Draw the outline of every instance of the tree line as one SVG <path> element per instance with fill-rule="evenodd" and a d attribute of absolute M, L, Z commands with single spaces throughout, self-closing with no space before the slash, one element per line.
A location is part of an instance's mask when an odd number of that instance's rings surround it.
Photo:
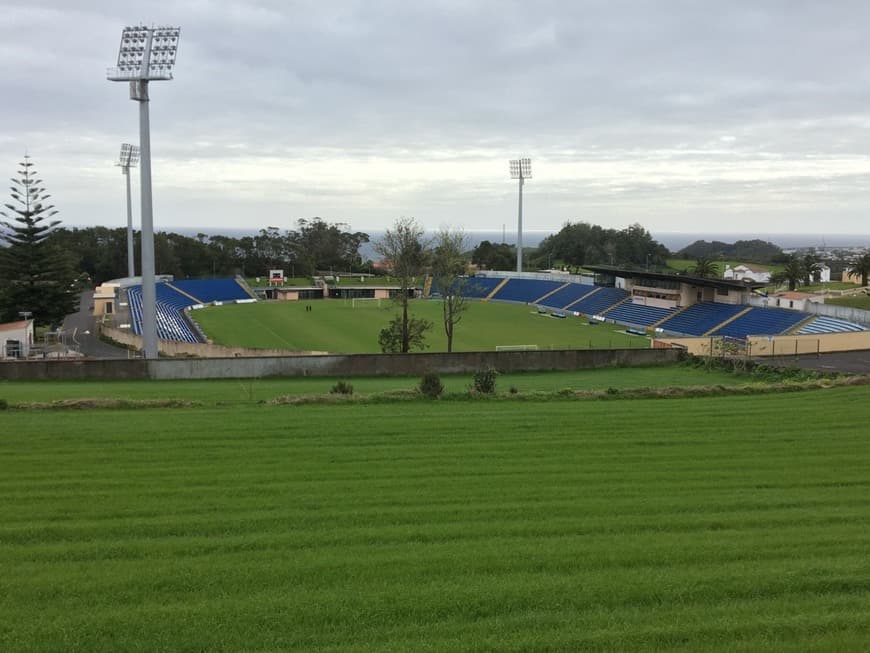
<path fill-rule="evenodd" d="M 585 265 L 604 264 L 624 266 L 664 266 L 670 255 L 668 248 L 656 241 L 648 231 L 639 224 L 633 224 L 623 229 L 612 229 L 584 222 L 567 222 L 558 233 L 546 237 L 538 247 L 523 255 L 531 269 L 551 269 L 555 264 L 575 269 Z M 471 253 L 471 261 L 483 269 L 506 270 L 515 269 L 516 250 L 514 246 L 483 241 Z"/>
<path fill-rule="evenodd" d="M 266 275 L 268 269 L 283 269 L 289 276 L 310 277 L 317 271 L 334 270 L 358 272 L 371 271 L 372 263 L 361 259 L 360 246 L 370 240 L 366 233 L 348 231 L 342 223 L 330 223 L 317 217 L 297 220 L 296 228 L 282 232 L 274 227 L 263 228 L 254 236 L 233 237 L 200 233 L 193 237 L 171 232 L 155 232 L 154 237 L 155 267 L 162 274 L 171 274 L 177 278 L 191 278 Z M 76 269 L 94 284 L 126 276 L 126 228 L 87 227 L 83 228 L 58 227 L 47 234 L 47 243 L 74 254 Z M 140 234 L 133 235 L 137 270 L 140 253 Z"/>

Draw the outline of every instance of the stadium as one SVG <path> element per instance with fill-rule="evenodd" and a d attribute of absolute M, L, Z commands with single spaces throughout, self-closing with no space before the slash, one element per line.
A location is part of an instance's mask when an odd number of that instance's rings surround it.
<path fill-rule="evenodd" d="M 807 302 L 800 311 L 787 306 L 781 298 L 764 296 L 757 291 L 763 284 L 642 271 L 608 266 L 590 266 L 588 275 L 484 272 L 466 280 L 464 294 L 482 304 L 509 304 L 533 307 L 539 315 L 565 319 L 567 325 L 611 324 L 621 332 L 646 339 L 646 347 L 655 348 L 677 347 L 697 355 L 769 356 L 811 354 L 870 349 L 870 322 L 864 310 Z M 158 334 L 163 354 L 210 357 L 262 356 L 265 345 L 253 340 L 247 349 L 234 347 L 230 353 L 215 346 L 197 318 L 202 308 L 263 302 L 285 304 L 319 302 L 356 306 L 368 301 L 387 311 L 397 288 L 366 277 L 345 276 L 319 280 L 309 287 L 272 286 L 253 289 L 244 279 L 161 280 L 157 285 Z M 141 286 L 133 279 L 106 283 L 95 293 L 94 312 L 108 338 L 135 347 L 140 342 L 142 311 Z M 438 299 L 445 290 L 434 287 L 429 279 L 413 291 L 419 304 Z M 527 343 L 511 342 L 508 335 L 491 348 L 519 347 Z M 298 346 L 292 352 L 313 351 L 310 347 Z M 319 352 L 330 353 L 328 343 L 322 343 Z M 340 353 L 359 353 L 341 348 Z M 236 309 L 241 316 L 247 309 Z M 289 323 L 280 328 L 293 329 Z M 644 346 L 635 341 L 631 347 Z M 365 318 L 358 312 L 355 319 Z"/>

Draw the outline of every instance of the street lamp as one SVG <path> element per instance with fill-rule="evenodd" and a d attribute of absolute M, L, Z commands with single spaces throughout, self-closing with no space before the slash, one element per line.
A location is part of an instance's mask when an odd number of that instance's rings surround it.
<path fill-rule="evenodd" d="M 127 245 L 128 277 L 135 277 L 134 247 L 132 213 L 131 185 L 129 172 L 131 167 L 136 167 L 139 157 L 139 147 L 125 143 L 121 147 L 118 166 L 120 166 L 126 180 L 127 232 Z"/>
<path fill-rule="evenodd" d="M 139 27 L 125 27 L 122 31 L 117 67 L 108 69 L 107 78 L 111 81 L 128 81 L 130 86 L 130 99 L 139 102 L 140 132 L 140 153 L 141 237 L 142 313 L 143 352 L 146 359 L 158 358 L 156 312 L 156 299 L 151 172 L 149 108 L 148 82 L 152 80 L 171 80 L 181 30 L 176 27 Z"/>
<path fill-rule="evenodd" d="M 531 170 L 531 161 L 528 157 L 510 161 L 510 173 L 512 179 L 518 179 L 519 192 L 518 211 L 517 261 L 517 272 L 522 272 L 523 228 L 523 190 L 524 180 L 532 177 Z"/>

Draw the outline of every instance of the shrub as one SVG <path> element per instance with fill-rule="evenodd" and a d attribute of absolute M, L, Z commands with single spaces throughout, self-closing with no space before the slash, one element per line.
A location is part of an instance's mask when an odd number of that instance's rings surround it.
<path fill-rule="evenodd" d="M 354 389 L 352 383 L 343 380 L 339 380 L 332 388 L 330 392 L 333 394 L 338 394 L 349 395 L 353 394 Z"/>
<path fill-rule="evenodd" d="M 421 393 L 431 398 L 438 398 L 443 393 L 444 387 L 439 375 L 436 371 L 429 370 L 424 373 L 420 380 L 419 389 Z"/>
<path fill-rule="evenodd" d="M 511 385 L 509 389 L 509 393 L 512 394 L 516 394 L 520 391 L 518 389 L 515 385 Z"/>
<path fill-rule="evenodd" d="M 473 388 L 476 392 L 484 394 L 491 394 L 495 392 L 496 388 L 496 378 L 498 374 L 497 370 L 491 367 L 483 368 L 476 371 L 473 378 Z"/>
<path fill-rule="evenodd" d="M 7 400 L 0 398 L 0 410 L 7 410 L 8 408 L 8 404 Z"/>

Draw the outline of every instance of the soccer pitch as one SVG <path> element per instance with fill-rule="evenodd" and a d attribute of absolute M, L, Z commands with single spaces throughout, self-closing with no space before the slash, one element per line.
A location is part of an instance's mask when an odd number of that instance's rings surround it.
<path fill-rule="evenodd" d="M 353 302 L 349 300 L 322 300 L 314 302 L 269 302 L 211 307 L 192 312 L 192 316 L 215 344 L 254 348 L 267 348 L 344 353 L 379 353 L 378 334 L 399 311 L 391 301 Z M 516 345 L 536 345 L 539 349 L 648 348 L 649 342 L 646 338 L 623 333 L 624 327 L 607 324 L 589 325 L 588 320 L 571 316 L 561 319 L 539 315 L 533 306 L 473 301 L 457 327 L 453 351 L 493 351 L 497 346 Z M 441 303 L 435 300 L 416 300 L 411 302 L 412 315 L 433 321 L 433 327 L 427 336 L 428 352 L 447 351 L 441 313 Z M 313 311 L 305 311 L 306 304 L 313 306 Z"/>
<path fill-rule="evenodd" d="M 189 409 L 84 410 L 11 410 L 0 413 L 0 564 L 2 568 L 0 651 L 208 650 L 213 651 L 527 651 L 638 650 L 745 651 L 866 650 L 869 642 L 870 456 L 868 389 L 864 386 L 754 396 L 651 400 L 470 402 L 422 401 L 360 405 L 218 406 Z"/>

